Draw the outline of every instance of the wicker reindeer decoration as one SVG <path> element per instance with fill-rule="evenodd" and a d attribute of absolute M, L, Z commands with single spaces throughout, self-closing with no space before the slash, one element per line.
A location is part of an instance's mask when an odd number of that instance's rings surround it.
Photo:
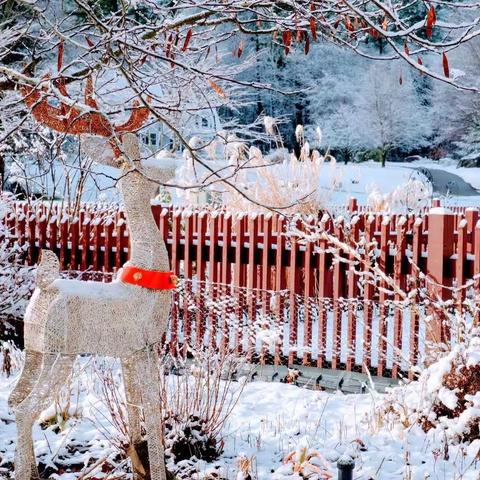
<path fill-rule="evenodd" d="M 92 83 L 89 79 L 85 93 L 85 104 L 92 108 L 83 110 L 62 103 L 57 107 L 49 104 L 43 92 L 30 87 L 23 89 L 24 99 L 37 121 L 59 132 L 82 135 L 92 149 L 93 142 L 97 161 L 119 168 L 122 174 L 118 186 L 124 201 L 131 242 L 131 257 L 112 284 L 59 279 L 59 261 L 52 251 L 43 251 L 37 274 L 37 287 L 29 303 L 25 317 L 25 364 L 20 378 L 9 399 L 9 403 L 15 411 L 18 437 L 15 459 L 15 480 L 30 480 L 39 478 L 36 465 L 32 435 L 32 425 L 42 411 L 52 403 L 56 394 L 69 375 L 76 356 L 80 354 L 106 355 L 120 358 L 124 377 L 130 434 L 134 446 L 141 441 L 141 409 L 143 409 L 148 447 L 151 480 L 166 480 L 162 436 L 156 348 L 166 329 L 175 278 L 169 270 L 169 260 L 165 244 L 159 233 L 151 211 L 150 200 L 157 190 L 157 182 L 167 182 L 175 171 L 156 165 L 155 161 L 141 161 L 138 138 L 132 132 L 138 130 L 148 118 L 148 109 L 135 104 L 130 119 L 122 126 L 115 126 L 100 112 L 92 94 Z M 63 96 L 67 96 L 65 85 L 56 83 Z M 134 471 L 135 480 L 143 478 L 144 471 Z"/>

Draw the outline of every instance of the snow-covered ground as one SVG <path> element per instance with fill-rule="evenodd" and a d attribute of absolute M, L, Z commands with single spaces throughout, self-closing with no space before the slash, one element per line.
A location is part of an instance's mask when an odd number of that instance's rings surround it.
<path fill-rule="evenodd" d="M 475 460 L 479 450 L 480 441 L 475 441 L 469 447 L 449 446 L 448 459 L 444 459 L 443 435 L 427 435 L 417 426 L 406 429 L 389 426 L 375 411 L 383 397 L 375 392 L 362 395 L 348 395 L 309 390 L 281 383 L 254 382 L 246 385 L 223 430 L 224 451 L 220 459 L 212 464 L 197 463 L 199 475 L 193 475 L 191 479 L 204 478 L 207 471 L 221 471 L 228 480 L 242 479 L 238 474 L 239 459 L 244 456 L 252 461 L 254 477 L 258 480 L 301 480 L 292 473 L 291 464 L 283 464 L 283 460 L 291 452 L 306 446 L 319 452 L 328 460 L 330 470 L 336 479 L 336 460 L 345 453 L 354 456 L 356 463 L 355 480 L 426 480 L 479 480 L 480 467 Z M 71 388 L 72 398 L 68 409 L 72 415 L 59 432 L 52 426 L 42 430 L 37 424 L 33 429 L 38 460 L 48 465 L 55 463 L 90 465 L 99 459 L 107 458 L 122 471 L 126 464 L 114 459 L 118 453 L 115 443 L 118 433 L 103 402 L 95 392 L 91 371 L 78 366 L 80 382 Z M 14 453 L 16 432 L 14 418 L 6 403 L 8 395 L 17 379 L 0 374 L 0 478 L 9 478 Z M 65 473 L 49 477 L 60 480 L 74 480 L 81 474 L 69 472 L 67 467 Z M 106 473 L 94 470 L 90 473 L 97 479 L 108 478 Z M 56 410 L 52 407 L 42 415 L 43 420 L 51 418 Z"/>
<path fill-rule="evenodd" d="M 372 191 L 376 189 L 383 193 L 388 193 L 412 179 L 425 179 L 422 175 L 411 168 L 400 166 L 396 164 L 387 163 L 386 167 L 382 168 L 380 164 L 376 162 L 370 161 L 361 163 L 337 164 L 339 183 L 330 199 L 332 204 L 341 205 L 345 205 L 351 197 L 356 197 L 360 204 L 365 204 L 368 196 Z M 320 187 L 329 188 L 322 179 Z M 325 177 L 325 182 L 329 180 Z"/>
<path fill-rule="evenodd" d="M 360 204 L 365 204 L 371 192 L 376 191 L 387 194 L 404 185 L 411 180 L 418 180 L 427 181 L 426 177 L 416 169 L 423 168 L 442 170 L 459 176 L 475 188 L 480 190 L 480 168 L 457 168 L 456 161 L 449 159 L 443 159 L 439 162 L 424 158 L 414 162 L 388 162 L 384 168 L 377 162 L 371 161 L 359 163 L 337 164 L 333 170 L 327 164 L 320 177 L 319 189 L 326 192 L 326 197 L 330 205 L 345 205 L 351 197 L 356 197 Z M 92 163 L 89 167 L 92 173 L 86 175 L 82 199 L 89 202 L 99 201 L 119 201 L 119 194 L 115 187 L 115 182 L 119 172 L 114 168 Z M 54 175 L 45 177 L 43 181 L 45 191 L 52 195 L 64 196 L 74 191 L 80 180 L 79 169 L 71 168 L 56 163 Z M 480 203 L 480 196 L 460 196 L 454 194 L 444 198 L 444 205 L 465 205 L 472 206 Z M 176 163 L 180 167 L 177 171 L 177 179 L 181 184 L 185 168 L 181 168 L 187 162 L 183 159 L 177 158 Z M 178 194 L 183 195 L 183 190 L 172 191 L 174 201 L 179 201 Z M 332 192 L 332 181 L 337 185 Z M 71 184 L 69 190 L 65 187 L 67 183 Z M 68 182 L 65 180 L 68 174 Z"/>
<path fill-rule="evenodd" d="M 414 162 L 388 162 L 384 168 L 377 162 L 372 161 L 359 163 L 340 164 L 336 167 L 339 171 L 338 176 L 342 181 L 332 196 L 331 200 L 332 204 L 345 205 L 350 197 L 356 197 L 360 204 L 365 204 L 370 193 L 375 189 L 383 193 L 388 193 L 405 184 L 410 180 L 417 180 L 427 181 L 426 177 L 416 169 L 423 167 L 447 171 L 462 178 L 473 187 L 480 190 L 480 168 L 456 168 L 456 161 L 446 161 L 437 162 L 428 159 L 424 159 Z M 476 196 L 449 196 L 445 199 L 445 204 L 452 205 L 464 205 L 473 206 L 480 203 L 480 194 Z"/>

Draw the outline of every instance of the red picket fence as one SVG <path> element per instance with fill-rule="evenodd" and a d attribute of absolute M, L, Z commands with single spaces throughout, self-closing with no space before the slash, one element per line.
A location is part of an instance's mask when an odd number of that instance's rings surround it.
<path fill-rule="evenodd" d="M 172 348 L 181 343 L 211 344 L 246 351 L 266 362 L 284 362 L 351 370 L 369 369 L 380 376 L 396 376 L 421 359 L 425 326 L 418 309 L 403 308 L 400 294 L 392 290 L 385 279 L 376 286 L 361 283 L 348 264 L 356 259 L 351 255 L 336 251 L 327 239 L 318 238 L 305 242 L 285 234 L 295 225 L 301 230 L 306 228 L 299 219 L 287 219 L 277 214 L 235 215 L 224 212 L 152 206 L 154 217 L 167 244 L 174 273 L 186 279 L 179 290 L 173 310 L 169 338 Z M 447 299 L 451 294 L 450 288 L 471 281 L 477 295 L 480 291 L 480 226 L 478 209 L 463 209 L 453 212 L 437 208 L 420 216 L 385 215 L 359 211 L 353 200 L 340 217 L 304 218 L 305 224 L 322 223 L 324 229 L 351 246 L 366 262 L 374 254 L 382 271 L 402 289 L 408 292 L 419 286 L 424 274 L 430 277 L 440 298 Z M 128 231 L 123 210 L 111 205 L 84 205 L 74 214 L 67 208 L 41 204 L 32 207 L 18 202 L 14 213 L 5 220 L 15 232 L 19 242 L 29 244 L 28 262 L 35 265 L 41 248 L 49 248 L 58 254 L 62 270 L 91 271 L 94 278 L 107 280 L 129 257 Z M 439 339 L 442 325 L 432 325 Z"/>

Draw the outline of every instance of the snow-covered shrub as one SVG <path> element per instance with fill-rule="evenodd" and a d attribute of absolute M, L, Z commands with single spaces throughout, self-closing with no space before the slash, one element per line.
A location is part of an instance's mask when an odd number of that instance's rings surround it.
<path fill-rule="evenodd" d="M 182 461 L 195 458 L 210 462 L 217 460 L 222 452 L 222 448 L 221 444 L 213 433 L 208 430 L 207 422 L 196 415 L 191 415 L 185 419 L 178 415 L 168 414 L 164 420 L 166 456 L 172 458 L 177 464 Z"/>
<path fill-rule="evenodd" d="M 243 370 L 244 358 L 227 353 L 209 349 L 202 351 L 191 349 L 189 353 L 189 359 L 185 359 L 181 356 L 171 357 L 170 361 L 162 363 L 161 391 L 165 414 L 165 452 L 168 468 L 181 478 L 199 461 L 212 462 L 219 458 L 223 450 L 222 429 L 237 402 L 246 382 L 247 376 L 240 382 L 236 381 L 238 373 Z"/>
<path fill-rule="evenodd" d="M 238 374 L 243 370 L 244 360 L 227 352 L 221 353 L 212 350 L 198 351 L 189 349 L 188 359 L 183 358 L 181 354 L 174 357 L 166 356 L 161 363 L 159 377 L 161 402 L 164 415 L 165 453 L 168 471 L 172 472 L 178 479 L 222 479 L 221 472 L 215 468 L 207 475 L 197 476 L 198 464 L 203 464 L 213 462 L 218 459 L 223 450 L 222 429 L 238 400 L 248 376 L 238 379 Z M 117 449 L 121 458 L 125 458 L 132 453 L 128 428 L 128 416 L 119 373 L 112 365 L 95 361 L 95 371 L 97 378 L 96 395 L 100 400 L 110 417 L 110 422 L 116 433 L 113 437 L 109 434 L 111 444 Z M 139 471 L 148 470 L 148 454 L 145 440 L 139 445 L 135 445 L 138 463 L 135 468 Z"/>
<path fill-rule="evenodd" d="M 398 186 L 391 192 L 384 193 L 376 186 L 372 187 L 367 198 L 367 204 L 370 210 L 377 212 L 404 213 L 417 213 L 429 206 L 432 195 L 432 189 L 431 185 L 419 179 L 411 179 L 407 182 Z"/>
<path fill-rule="evenodd" d="M 12 210 L 12 203 L 13 199 L 5 194 L 0 194 L 0 318 L 17 317 L 22 316 L 28 300 L 34 288 L 34 280 L 33 269 L 25 265 L 25 261 L 28 245 L 19 245 L 14 235 L 7 226 L 6 222 L 7 216 L 11 214 Z"/>
<path fill-rule="evenodd" d="M 467 341 L 455 345 L 447 355 L 433 363 L 421 373 L 418 379 L 407 384 L 396 387 L 390 390 L 380 408 L 385 417 L 386 421 L 396 425 L 400 428 L 410 428 L 414 425 L 418 425 L 426 432 L 440 432 L 449 443 L 468 442 L 480 439 L 480 338 L 477 334 L 470 337 Z"/>

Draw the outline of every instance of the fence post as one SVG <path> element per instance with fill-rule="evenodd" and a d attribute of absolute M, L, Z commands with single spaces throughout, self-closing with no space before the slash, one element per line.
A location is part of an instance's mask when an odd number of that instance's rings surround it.
<path fill-rule="evenodd" d="M 343 455 L 337 460 L 338 476 L 338 480 L 353 480 L 353 472 L 355 465 L 354 459 L 347 455 Z"/>
<path fill-rule="evenodd" d="M 429 294 L 436 300 L 446 300 L 451 297 L 451 293 L 449 289 L 451 279 L 448 275 L 448 263 L 450 258 L 454 253 L 454 225 L 455 216 L 450 210 L 440 207 L 436 207 L 429 210 L 428 234 L 427 267 L 427 274 L 431 282 L 429 289 Z M 444 342 L 447 338 L 448 332 L 444 325 L 442 325 L 444 319 L 442 315 L 434 314 L 427 328 L 427 341 L 436 342 Z"/>
<path fill-rule="evenodd" d="M 349 198 L 349 199 L 347 208 L 349 213 L 353 214 L 358 212 L 358 200 L 354 197 Z"/>

